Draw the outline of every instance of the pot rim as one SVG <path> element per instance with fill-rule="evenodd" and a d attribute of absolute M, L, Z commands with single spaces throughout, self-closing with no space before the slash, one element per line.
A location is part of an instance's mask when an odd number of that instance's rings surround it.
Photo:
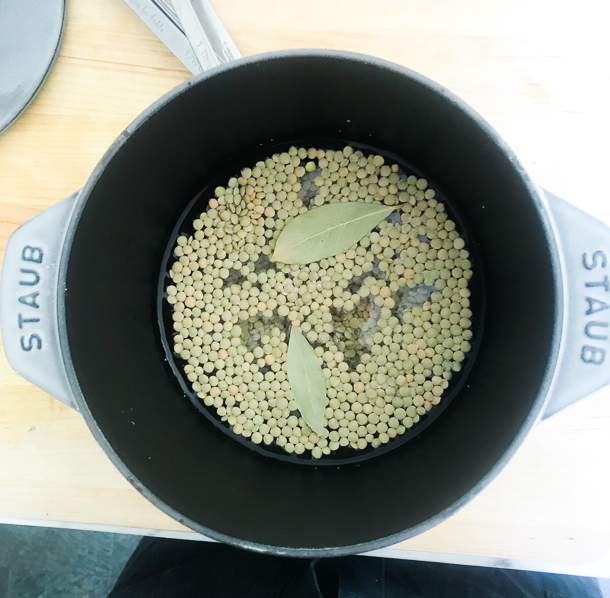
<path fill-rule="evenodd" d="M 59 267 L 59 279 L 57 300 L 59 319 L 58 326 L 62 360 L 71 389 L 78 407 L 94 437 L 119 471 L 143 496 L 175 520 L 196 532 L 218 541 L 256 552 L 295 557 L 334 557 L 351 555 L 381 549 L 416 536 L 438 525 L 458 511 L 491 482 L 506 465 L 542 414 L 544 405 L 553 387 L 564 320 L 564 272 L 555 229 L 546 198 L 509 146 L 482 116 L 457 96 L 439 84 L 408 68 L 386 60 L 359 53 L 321 49 L 298 49 L 267 52 L 243 58 L 199 74 L 178 85 L 158 99 L 133 120 L 110 146 L 94 169 L 82 190 L 69 225 Z M 65 294 L 68 265 L 74 234 L 90 194 L 108 164 L 134 132 L 142 126 L 165 105 L 192 87 L 233 69 L 248 68 L 263 61 L 288 59 L 298 57 L 318 57 L 363 63 L 407 77 L 439 94 L 468 116 L 493 142 L 508 159 L 528 190 L 543 227 L 551 257 L 555 294 L 555 320 L 549 355 L 539 392 L 525 421 L 504 453 L 491 469 L 466 493 L 452 504 L 421 523 L 401 532 L 359 544 L 318 548 L 298 548 L 270 546 L 230 536 L 206 527 L 179 513 L 146 487 L 131 471 L 114 450 L 95 420 L 81 391 L 70 354 L 65 313 Z"/>

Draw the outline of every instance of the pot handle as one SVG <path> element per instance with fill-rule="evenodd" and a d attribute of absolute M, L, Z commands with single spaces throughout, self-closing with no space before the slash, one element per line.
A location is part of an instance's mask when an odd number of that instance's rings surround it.
<path fill-rule="evenodd" d="M 554 386 L 546 405 L 542 418 L 547 418 L 610 383 L 610 227 L 549 192 L 545 191 L 556 233 L 561 263 L 561 269 L 564 274 L 564 311 L 561 344 Z"/>
<path fill-rule="evenodd" d="M 58 293 L 60 258 L 65 245 L 67 232 L 80 192 L 77 191 L 19 227 L 9 238 L 4 256 L 0 286 L 0 323 L 6 356 L 12 368 L 23 377 L 72 408 L 78 409 L 72 393 L 64 365 L 60 345 L 58 323 Z"/>

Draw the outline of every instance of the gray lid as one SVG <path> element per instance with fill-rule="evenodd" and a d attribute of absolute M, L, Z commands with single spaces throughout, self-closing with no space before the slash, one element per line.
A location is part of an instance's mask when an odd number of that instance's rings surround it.
<path fill-rule="evenodd" d="M 37 94 L 49 73 L 59 50 L 65 16 L 65 0 L 0 0 L 0 133 L 10 126 L 25 110 Z"/>

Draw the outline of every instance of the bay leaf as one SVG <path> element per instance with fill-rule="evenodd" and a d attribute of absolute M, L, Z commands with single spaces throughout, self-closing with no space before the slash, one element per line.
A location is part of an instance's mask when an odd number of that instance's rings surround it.
<path fill-rule="evenodd" d="M 314 350 L 298 327 L 292 327 L 287 354 L 287 370 L 288 380 L 299 412 L 311 429 L 321 437 L 324 429 L 325 411 L 328 404 L 328 399 L 326 391 L 326 380 Z"/>
<path fill-rule="evenodd" d="M 382 221 L 394 210 L 403 206 L 388 206 L 378 203 L 347 202 L 328 204 L 308 210 L 290 221 L 282 230 L 277 240 L 272 260 L 289 264 L 306 264 L 337 255 L 355 244 Z"/>

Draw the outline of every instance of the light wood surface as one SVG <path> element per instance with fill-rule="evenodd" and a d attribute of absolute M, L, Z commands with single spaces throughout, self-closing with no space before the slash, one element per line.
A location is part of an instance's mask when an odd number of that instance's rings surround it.
<path fill-rule="evenodd" d="M 546 0 L 477 0 L 420 2 L 413 0 L 310 0 L 304 3 L 291 0 L 214 0 L 214 6 L 244 55 L 282 48 L 325 47 L 352 50 L 389 59 L 420 72 L 451 89 L 478 110 L 510 143 L 539 184 L 610 223 L 610 207 L 607 179 L 610 130 L 610 48 L 606 28 L 606 3 L 596 0 L 577 5 Z M 45 87 L 30 109 L 0 140 L 0 252 L 13 229 L 82 185 L 110 143 L 141 110 L 190 75 L 121 0 L 69 0 L 67 27 L 61 55 Z M 438 527 L 398 546 L 404 549 L 506 559 L 520 559 L 564 565 L 567 572 L 577 565 L 598 566 L 610 572 L 610 389 L 606 389 L 537 427 L 502 474 L 467 507 Z M 185 529 L 158 510 L 127 483 L 96 444 L 80 416 L 17 376 L 0 356 L 0 518 L 20 518 L 176 530 Z"/>

